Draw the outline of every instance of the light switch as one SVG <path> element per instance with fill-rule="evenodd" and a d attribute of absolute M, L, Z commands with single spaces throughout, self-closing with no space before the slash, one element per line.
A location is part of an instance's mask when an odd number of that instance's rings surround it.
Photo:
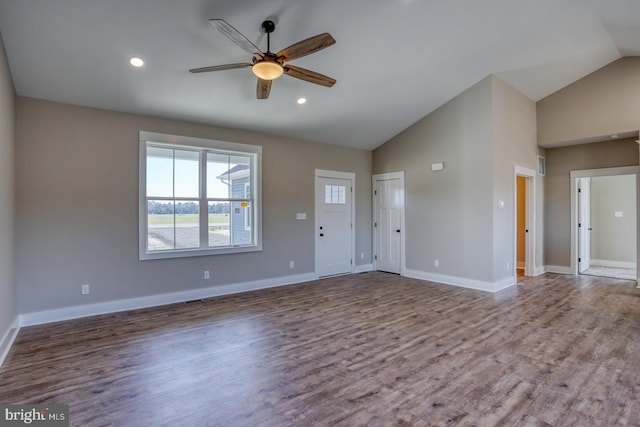
<path fill-rule="evenodd" d="M 297 213 L 296 215 L 296 219 L 299 220 L 306 220 L 307 218 L 307 217 L 306 213 Z"/>
<path fill-rule="evenodd" d="M 615 217 L 616 217 L 620 218 L 623 217 L 623 212 L 621 211 L 615 211 Z"/>

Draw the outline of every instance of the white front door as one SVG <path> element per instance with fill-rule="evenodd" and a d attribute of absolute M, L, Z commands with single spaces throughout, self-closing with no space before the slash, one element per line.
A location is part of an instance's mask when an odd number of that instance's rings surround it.
<path fill-rule="evenodd" d="M 316 176 L 316 188 L 315 192 L 316 202 L 315 236 L 316 246 L 316 272 L 319 277 L 348 273 L 352 271 L 352 191 L 353 180 L 349 179 L 320 176 Z"/>
<path fill-rule="evenodd" d="M 376 270 L 384 271 L 398 274 L 401 272 L 402 256 L 403 217 L 404 195 L 402 177 L 391 174 L 374 176 L 373 184 L 374 188 L 374 260 Z"/>
<path fill-rule="evenodd" d="M 590 268 L 591 236 L 591 228 L 590 207 L 591 209 L 590 196 L 591 191 L 590 188 L 591 178 L 579 178 L 579 192 L 578 196 L 579 212 L 578 230 L 579 236 L 579 272 L 582 273 Z"/>

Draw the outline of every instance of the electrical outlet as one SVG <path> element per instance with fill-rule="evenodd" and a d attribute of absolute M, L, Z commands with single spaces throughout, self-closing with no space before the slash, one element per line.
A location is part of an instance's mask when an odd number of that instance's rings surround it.
<path fill-rule="evenodd" d="M 437 259 L 434 260 L 434 265 L 435 267 L 439 267 L 439 260 Z"/>
<path fill-rule="evenodd" d="M 84 284 L 83 286 L 82 284 L 81 291 L 82 295 L 86 295 L 90 294 L 90 285 L 88 284 Z"/>
<path fill-rule="evenodd" d="M 204 271 L 204 279 L 210 279 L 210 274 L 209 270 L 205 270 L 207 271 Z"/>
<path fill-rule="evenodd" d="M 294 261 L 290 261 L 289 267 L 291 268 L 289 269 L 294 269 L 295 265 Z"/>

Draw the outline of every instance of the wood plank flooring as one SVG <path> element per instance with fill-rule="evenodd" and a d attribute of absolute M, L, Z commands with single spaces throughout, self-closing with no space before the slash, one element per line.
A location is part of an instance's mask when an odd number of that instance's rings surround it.
<path fill-rule="evenodd" d="M 73 426 L 329 426 L 640 426 L 640 290 L 631 282 L 587 276 L 544 275 L 537 278 L 521 278 L 517 286 L 492 294 L 374 272 L 326 279 L 303 284 L 182 304 L 93 317 L 22 329 L 0 373 L 0 403 L 69 403 Z"/>

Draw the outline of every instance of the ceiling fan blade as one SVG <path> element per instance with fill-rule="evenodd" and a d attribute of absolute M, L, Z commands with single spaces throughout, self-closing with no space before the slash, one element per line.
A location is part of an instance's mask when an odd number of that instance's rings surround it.
<path fill-rule="evenodd" d="M 280 51 L 276 55 L 277 58 L 287 62 L 313 53 L 328 47 L 336 43 L 335 39 L 328 33 L 322 33 L 294 44 Z"/>
<path fill-rule="evenodd" d="M 248 39 L 241 33 L 227 22 L 221 19 L 210 19 L 209 22 L 215 27 L 223 34 L 240 47 L 247 52 L 253 55 L 256 55 L 263 59 L 264 53 L 257 47 Z"/>
<path fill-rule="evenodd" d="M 265 80 L 258 78 L 257 85 L 257 89 L 256 93 L 257 95 L 257 99 L 267 99 L 269 96 L 271 88 L 272 82 L 272 80 Z"/>
<path fill-rule="evenodd" d="M 290 65 L 284 65 L 284 73 L 289 76 L 297 78 L 305 81 L 324 86 L 328 87 L 332 87 L 336 82 L 336 80 L 322 74 L 309 70 L 303 68 Z"/>
<path fill-rule="evenodd" d="M 252 64 L 248 63 L 236 63 L 234 64 L 228 64 L 224 65 L 212 66 L 190 69 L 189 72 L 194 73 L 199 73 L 225 70 L 241 68 L 252 66 Z"/>

